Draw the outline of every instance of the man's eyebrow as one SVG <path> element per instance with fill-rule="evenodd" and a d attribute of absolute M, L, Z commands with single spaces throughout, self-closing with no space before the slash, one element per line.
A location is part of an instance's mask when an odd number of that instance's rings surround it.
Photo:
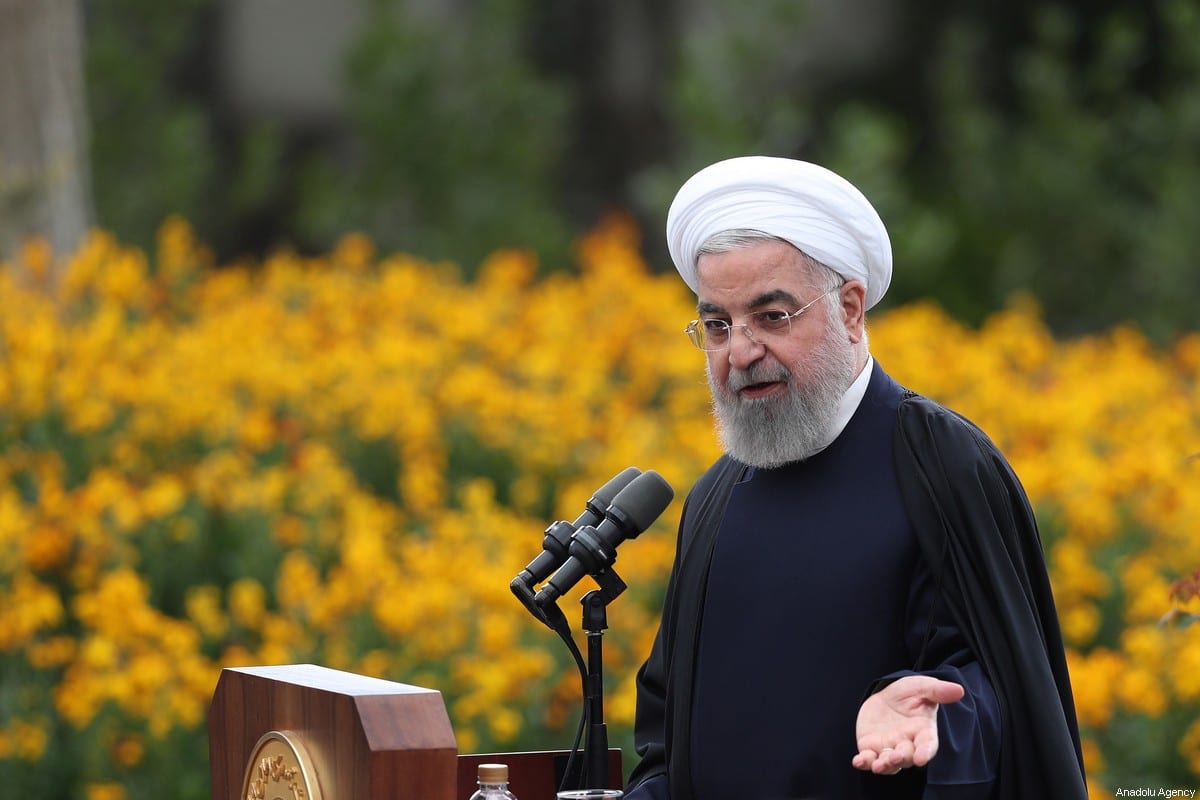
<path fill-rule="evenodd" d="M 758 295 L 746 306 L 751 309 L 757 309 L 767 305 L 783 302 L 796 305 L 800 305 L 794 296 L 782 289 L 776 289 Z M 709 302 L 700 302 L 697 307 L 698 312 L 702 314 L 712 314 L 725 313 L 726 309 L 716 304 Z"/>
<path fill-rule="evenodd" d="M 795 304 L 799 304 L 795 297 L 785 290 L 780 289 L 776 289 L 759 295 L 749 304 L 749 308 L 759 308 L 766 305 L 777 303 L 783 301 Z"/>

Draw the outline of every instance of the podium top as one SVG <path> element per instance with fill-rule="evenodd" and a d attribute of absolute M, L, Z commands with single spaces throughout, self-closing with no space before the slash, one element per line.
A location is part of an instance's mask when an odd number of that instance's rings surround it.
<path fill-rule="evenodd" d="M 230 671 L 341 695 L 356 696 L 407 694 L 441 694 L 435 690 L 333 669 L 313 664 L 294 664 L 273 666 L 236 667 L 225 668 Z"/>
<path fill-rule="evenodd" d="M 263 770 L 264 761 L 256 755 L 264 736 L 274 733 L 293 737 L 308 755 L 323 797 L 341 800 L 455 800 L 457 745 L 440 691 L 350 673 L 311 664 L 223 668 L 209 711 L 210 774 L 213 800 L 229 800 L 250 795 L 246 785 L 254 769 Z"/>

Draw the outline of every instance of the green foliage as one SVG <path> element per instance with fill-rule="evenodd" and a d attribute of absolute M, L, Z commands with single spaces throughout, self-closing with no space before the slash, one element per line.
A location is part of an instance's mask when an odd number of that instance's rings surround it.
<path fill-rule="evenodd" d="M 1200 248 L 1200 200 L 1195 191 L 1200 179 L 1200 8 L 1194 0 L 1160 0 L 1149 7 L 1164 19 L 1162 41 L 1147 27 L 1148 14 L 1114 13 L 1084 30 L 1084 15 L 1055 6 L 1037 7 L 1032 20 L 1033 38 L 1008 55 L 1013 69 L 987 62 L 997 50 L 994 32 L 964 13 L 941 20 L 927 75 L 913 74 L 930 108 L 914 112 L 868 98 L 827 102 L 806 86 L 791 49 L 780 38 L 803 23 L 793 3 L 790 19 L 774 3 L 760 14 L 732 3 L 715 3 L 720 25 L 700 25 L 684 40 L 670 108 L 680 145 L 670 165 L 662 165 L 644 185 L 643 203 L 665 208 L 675 187 L 691 172 L 715 159 L 752 152 L 803 157 L 826 164 L 850 178 L 876 203 L 890 230 L 897 268 L 888 302 L 895 305 L 928 295 L 962 319 L 977 322 L 1020 292 L 1038 297 L 1058 331 L 1077 332 L 1132 319 L 1158 338 L 1193 326 L 1200 290 L 1194 255 Z M 1148 80 L 1146 64 L 1153 58 L 1163 66 Z M 993 86 L 998 72 L 1011 89 L 1003 93 Z"/>
<path fill-rule="evenodd" d="M 98 225 L 121 232 L 122 237 L 147 249 L 153 245 L 155 232 L 165 217 L 177 212 L 207 231 L 211 229 L 217 207 L 210 202 L 219 160 L 210 113 L 202 98 L 182 87 L 182 77 L 194 56 L 205 10 L 212 5 L 210 0 L 189 0 L 167 4 L 143 0 L 110 0 L 89 5 L 87 48 L 88 101 L 91 118 L 93 188 Z"/>
<path fill-rule="evenodd" d="M 1200 202 L 1193 189 L 1200 184 L 1200 111 L 1194 86 L 1200 75 L 1200 26 L 1192 2 L 1161 3 L 1170 21 L 1167 57 L 1174 66 L 1158 88 L 1148 93 L 1139 86 L 1139 70 L 1150 55 L 1151 37 L 1134 19 L 1118 14 L 1106 20 L 1091 54 L 1079 61 L 1079 21 L 1051 8 L 1038 12 L 1036 41 L 1016 57 L 1016 108 L 1008 111 L 992 100 L 975 78 L 979 73 L 979 32 L 960 27 L 949 31 L 939 62 L 938 113 L 928 124 L 940 141 L 935 163 L 921 167 L 920 185 L 926 207 L 942 219 L 941 229 L 952 233 L 925 289 L 952 299 L 955 312 L 976 321 L 1015 292 L 1032 292 L 1047 309 L 1047 316 L 1060 330 L 1077 331 L 1130 318 L 1159 337 L 1193 325 L 1200 284 L 1194 260 L 1200 241 Z M 901 213 L 896 237 L 905 237 L 907 212 Z"/>
<path fill-rule="evenodd" d="M 211 0 L 193 0 L 169 6 L 138 0 L 115 0 L 96 5 L 89 23 L 89 98 L 93 129 L 92 152 L 98 224 L 149 250 L 156 228 L 172 213 L 187 218 L 217 250 L 233 258 L 242 249 L 291 243 L 312 251 L 326 250 L 347 230 L 367 232 L 382 246 L 472 265 L 497 246 L 529 246 L 556 264 L 564 259 L 570 236 L 554 195 L 568 105 L 563 90 L 533 71 L 523 51 L 527 2 L 504 0 L 478 4 L 462 19 L 425 18 L 401 3 L 374 2 L 365 28 L 348 53 L 344 78 L 350 106 L 345 136 L 311 141 L 269 120 L 239 121 L 222 117 L 212 60 L 220 57 L 212 20 L 219 10 Z"/>
<path fill-rule="evenodd" d="M 1193 255 L 1200 249 L 1200 93 L 1200 2 L 1163 0 L 1100 15 L 1067 5 L 1039 5 L 999 33 L 971 3 L 935 19 L 901 10 L 926 39 L 929 53 L 910 71 L 905 98 L 888 96 L 889 74 L 858 75 L 840 86 L 803 46 L 810 5 L 779 0 L 748 5 L 730 1 L 705 4 L 702 14 L 681 14 L 675 40 L 663 42 L 675 68 L 661 106 L 674 147 L 670 158 L 641 169 L 631 196 L 642 219 L 661 219 L 676 187 L 692 171 L 719 158 L 752 152 L 799 156 L 828 164 L 859 184 L 878 205 L 892 235 L 897 268 L 889 303 L 931 296 L 962 319 L 976 322 L 1020 292 L 1034 295 L 1060 333 L 1094 330 L 1129 318 L 1160 339 L 1193 326 L 1200 285 Z M 158 224 L 171 212 L 187 217 L 224 257 L 285 242 L 319 252 L 348 230 L 366 231 L 383 247 L 457 261 L 470 270 L 485 253 L 502 246 L 526 246 L 559 264 L 573 231 L 564 199 L 588 193 L 564 156 L 582 134 L 570 132 L 571 103 L 585 100 L 584 87 L 557 81 L 533 66 L 534 6 L 526 0 L 487 0 L 456 16 L 396 0 L 374 0 L 361 34 L 346 54 L 347 116 L 342 134 L 307 139 L 283 125 L 220 119 L 213 74 L 215 3 L 199 0 L 164 7 L 144 0 L 115 0 L 90 7 L 89 83 L 98 223 L 147 248 Z"/>
<path fill-rule="evenodd" d="M 1094 734 L 1105 754 L 1105 776 L 1114 786 L 1127 785 L 1136 780 L 1163 786 L 1189 786 L 1194 784 L 1195 777 L 1182 759 L 1164 754 L 1175 754 L 1189 727 L 1195 720 L 1191 709 L 1173 709 L 1153 721 L 1142 715 L 1119 712 L 1105 729 Z"/>
<path fill-rule="evenodd" d="M 472 13 L 454 20 L 426 19 L 404 3 L 374 2 L 364 32 L 349 52 L 346 84 L 350 92 L 350 120 L 355 140 L 349 152 L 315 154 L 301 185 L 300 228 L 328 242 L 350 228 L 363 230 L 384 246 L 472 264 L 496 246 L 527 246 L 544 253 L 564 254 L 568 239 L 565 222 L 556 209 L 554 173 L 559 164 L 567 106 L 562 90 L 533 72 L 522 49 L 527 4 L 516 0 L 494 0 L 472 6 Z"/>
<path fill-rule="evenodd" d="M 809 110 L 804 99 L 795 31 L 803 29 L 808 9 L 807 4 L 780 0 L 757 3 L 721 2 L 707 4 L 706 14 L 681 32 L 673 80 L 664 102 L 676 142 L 671 160 L 648 169 L 638 186 L 637 201 L 649 217 L 664 218 L 675 191 L 688 175 L 708 164 L 727 157 L 750 154 L 793 155 L 810 136 Z"/>

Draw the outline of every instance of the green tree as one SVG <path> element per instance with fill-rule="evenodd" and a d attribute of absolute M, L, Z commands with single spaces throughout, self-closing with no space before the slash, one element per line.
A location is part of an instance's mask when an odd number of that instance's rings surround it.
<path fill-rule="evenodd" d="M 879 208 L 891 232 L 897 267 L 888 304 L 932 296 L 961 319 L 976 322 L 1020 292 L 1037 297 L 1058 332 L 1079 332 L 1132 319 L 1157 338 L 1194 326 L 1194 310 L 1200 300 L 1200 273 L 1192 263 L 1200 242 L 1200 202 L 1193 188 L 1200 184 L 1200 6 L 1193 0 L 1156 0 L 1142 8 L 1093 15 L 1065 6 L 1031 5 L 1019 26 L 1032 31 L 1027 39 L 989 27 L 989 18 L 969 4 L 929 23 L 930 50 L 905 59 L 907 88 L 903 97 L 884 96 L 880 90 L 898 83 L 882 72 L 898 63 L 883 56 L 869 80 L 860 77 L 843 85 L 815 80 L 788 57 L 788 36 L 804 24 L 803 4 L 772 3 L 743 10 L 730 3 L 714 3 L 722 24 L 695 27 L 682 42 L 669 109 L 678 149 L 643 185 L 642 203 L 665 208 L 675 187 L 691 172 L 715 159 L 752 152 L 806 158 L 832 167 L 859 185 Z"/>
<path fill-rule="evenodd" d="M 162 220 L 172 214 L 183 215 L 214 241 L 220 241 L 223 180 L 238 171 L 221 162 L 214 121 L 203 81 L 198 75 L 204 63 L 201 54 L 211 0 L 188 0 L 167 4 L 144 0 L 107 0 L 89 7 L 87 63 L 89 108 L 93 123 L 92 170 L 98 225 L 117 232 L 124 240 L 148 249 Z"/>
<path fill-rule="evenodd" d="M 402 248 L 434 258 L 454 258 L 469 266 L 498 246 L 530 246 L 542 252 L 564 253 L 569 236 L 564 220 L 556 208 L 556 171 L 560 166 L 567 102 L 561 89 L 533 71 L 523 50 L 527 5 L 519 0 L 488 0 L 452 23 L 420 16 L 408 4 L 374 2 L 365 31 L 348 56 L 351 140 L 343 151 L 314 153 L 305 171 L 300 193 L 298 228 L 324 242 L 350 228 L 363 230 L 388 248 Z"/>
<path fill-rule="evenodd" d="M 1119 12 L 1105 19 L 1087 57 L 1073 56 L 1081 47 L 1079 20 L 1049 7 L 1036 16 L 1037 40 L 1015 60 L 1016 107 L 1007 114 L 974 79 L 979 52 L 978 33 L 960 27 L 949 31 L 939 62 L 939 114 L 929 122 L 941 144 L 936 159 L 922 165 L 916 184 L 922 187 L 925 213 L 936 213 L 946 236 L 923 256 L 933 263 L 929 287 L 943 295 L 961 315 L 976 321 L 1015 292 L 1029 291 L 1045 306 L 1048 319 L 1062 332 L 1076 332 L 1129 319 L 1159 337 L 1194 326 L 1200 283 L 1194 255 L 1200 247 L 1200 196 L 1200 97 L 1194 89 L 1200 76 L 1200 14 L 1195 3 L 1177 0 L 1161 4 L 1168 36 L 1161 53 L 1169 68 L 1157 87 L 1142 89 L 1140 75 L 1154 42 L 1141 20 Z"/>

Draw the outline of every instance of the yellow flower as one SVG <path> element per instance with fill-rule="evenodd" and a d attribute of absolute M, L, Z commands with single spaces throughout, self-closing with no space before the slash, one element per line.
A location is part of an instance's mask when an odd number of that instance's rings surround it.
<path fill-rule="evenodd" d="M 1185 702 L 1194 703 L 1200 700 L 1200 630 L 1195 625 L 1186 630 L 1175 632 L 1181 641 L 1166 666 L 1175 692 L 1179 699 Z"/>
<path fill-rule="evenodd" d="M 66 563 L 70 556 L 73 543 L 72 537 L 58 526 L 44 523 L 28 534 L 23 543 L 22 561 L 31 569 L 40 572 L 50 571 Z"/>
<path fill-rule="evenodd" d="M 493 707 L 486 714 L 490 734 L 493 739 L 499 742 L 509 742 L 516 738 L 521 730 L 523 720 L 520 714 L 511 708 Z"/>
<path fill-rule="evenodd" d="M 350 233 L 342 237 L 337 243 L 331 255 L 331 260 L 336 264 L 356 272 L 362 272 L 371 262 L 375 256 L 375 246 L 369 237 L 360 233 Z"/>
<path fill-rule="evenodd" d="M 8 420 L 0 460 L 0 650 L 37 673 L 21 695 L 42 714 L 88 730 L 99 714 L 116 713 L 128 738 L 106 742 L 117 765 L 145 760 L 146 738 L 200 727 L 220 667 L 311 660 L 445 691 L 462 751 L 501 742 L 561 739 L 575 720 L 580 689 L 568 656 L 508 592 L 508 583 L 538 550 L 549 519 L 574 519 L 594 489 L 627 465 L 658 469 L 681 496 L 639 540 L 623 545 L 617 569 L 630 585 L 606 639 L 611 723 L 626 733 L 635 713 L 635 672 L 653 638 L 685 488 L 719 455 L 702 358 L 681 334 L 695 301 L 675 275 L 649 269 L 631 219 L 615 215 L 579 241 L 576 272 L 552 269 L 541 279 L 532 253 L 496 251 L 469 280 L 459 268 L 398 254 L 379 255 L 369 238 L 351 232 L 326 256 L 276 252 L 261 263 L 215 265 L 186 222 L 174 217 L 162 226 L 153 260 L 96 230 L 64 264 L 56 287 L 0 270 L 0 404 Z M 1070 339 L 1054 337 L 1032 300 L 1020 298 L 971 329 L 929 303 L 913 303 L 872 317 L 872 350 L 894 377 L 975 419 L 1011 458 L 1041 521 L 1096 797 L 1110 739 L 1092 736 L 1120 712 L 1152 723 L 1167 708 L 1200 715 L 1200 644 L 1193 628 L 1159 628 L 1158 619 L 1184 600 L 1169 596 L 1170 582 L 1200 567 L 1200 334 L 1186 333 L 1162 350 L 1128 326 Z M 25 255 L 34 272 L 49 267 L 54 254 L 36 247 Z M 0 753 L 12 753 L 17 741 L 8 724 L 0 733 Z M 1195 732 L 1180 751 L 1199 766 Z M 118 784 L 92 784 L 92 793 L 125 793 Z M 585 579 L 564 608 L 590 587 Z"/>
<path fill-rule="evenodd" d="M 1178 751 L 1193 774 L 1200 774 L 1200 719 L 1190 725 L 1178 746 Z"/>
<path fill-rule="evenodd" d="M 262 408 L 247 410 L 239 427 L 238 434 L 238 440 L 240 445 L 250 452 L 260 452 L 266 450 L 274 443 L 275 426 L 273 416 L 269 410 Z"/>
<path fill-rule="evenodd" d="M 141 736 L 131 733 L 127 733 L 117 737 L 111 748 L 113 761 L 120 766 L 127 769 L 137 766 L 142 761 L 145 751 L 144 743 Z"/>
<path fill-rule="evenodd" d="M 183 481 L 175 476 L 163 474 L 155 476 L 149 485 L 141 492 L 140 499 L 142 512 L 147 518 L 154 519 L 166 517 L 178 511 L 187 499 L 186 493 L 187 489 Z"/>
<path fill-rule="evenodd" d="M 1068 661 L 1077 713 L 1081 724 L 1091 728 L 1104 729 L 1113 714 L 1116 697 L 1114 691 L 1119 677 L 1127 667 L 1119 654 L 1105 649 L 1097 649 L 1085 655 L 1068 650 Z"/>
<path fill-rule="evenodd" d="M 280 568 L 275 587 L 276 595 L 283 609 L 298 610 L 308 607 L 314 600 L 321 583 L 320 577 L 317 570 L 307 555 L 297 550 L 287 554 Z"/>
<path fill-rule="evenodd" d="M 127 792 L 122 784 L 108 782 L 110 783 L 91 783 L 87 785 L 86 793 L 86 800 L 126 800 L 127 796 Z"/>
<path fill-rule="evenodd" d="M 27 650 L 27 657 L 31 666 L 37 669 L 49 670 L 64 666 L 76 657 L 77 649 L 76 640 L 70 636 L 63 635 L 51 637 L 46 640 L 30 644 Z"/>
<path fill-rule="evenodd" d="M 230 613 L 234 621 L 246 628 L 256 629 L 260 625 L 266 610 L 266 592 L 263 586 L 256 580 L 249 578 L 237 579 L 229 588 L 228 599 Z"/>
<path fill-rule="evenodd" d="M 6 722 L 4 727 L 0 728 L 0 759 L 11 758 L 18 758 L 25 761 L 36 762 L 43 756 L 48 743 L 48 735 L 43 724 L 31 720 L 18 718 Z"/>
<path fill-rule="evenodd" d="M 188 589 L 185 605 L 187 609 L 188 617 L 206 637 L 215 638 L 222 636 L 227 629 L 228 623 L 221 609 L 219 588 L 214 586 L 195 586 Z"/>
<path fill-rule="evenodd" d="M 0 586 L 0 651 L 10 650 L 28 641 L 41 631 L 57 626 L 64 617 L 64 610 L 57 592 L 28 573 L 19 572 L 12 577 L 12 583 L 7 592 Z"/>
<path fill-rule="evenodd" d="M 1138 667 L 1130 667 L 1121 674 L 1117 687 L 1117 694 L 1123 706 L 1130 710 L 1152 718 L 1161 716 L 1168 706 L 1169 697 L 1160 676 L 1150 669 Z"/>

